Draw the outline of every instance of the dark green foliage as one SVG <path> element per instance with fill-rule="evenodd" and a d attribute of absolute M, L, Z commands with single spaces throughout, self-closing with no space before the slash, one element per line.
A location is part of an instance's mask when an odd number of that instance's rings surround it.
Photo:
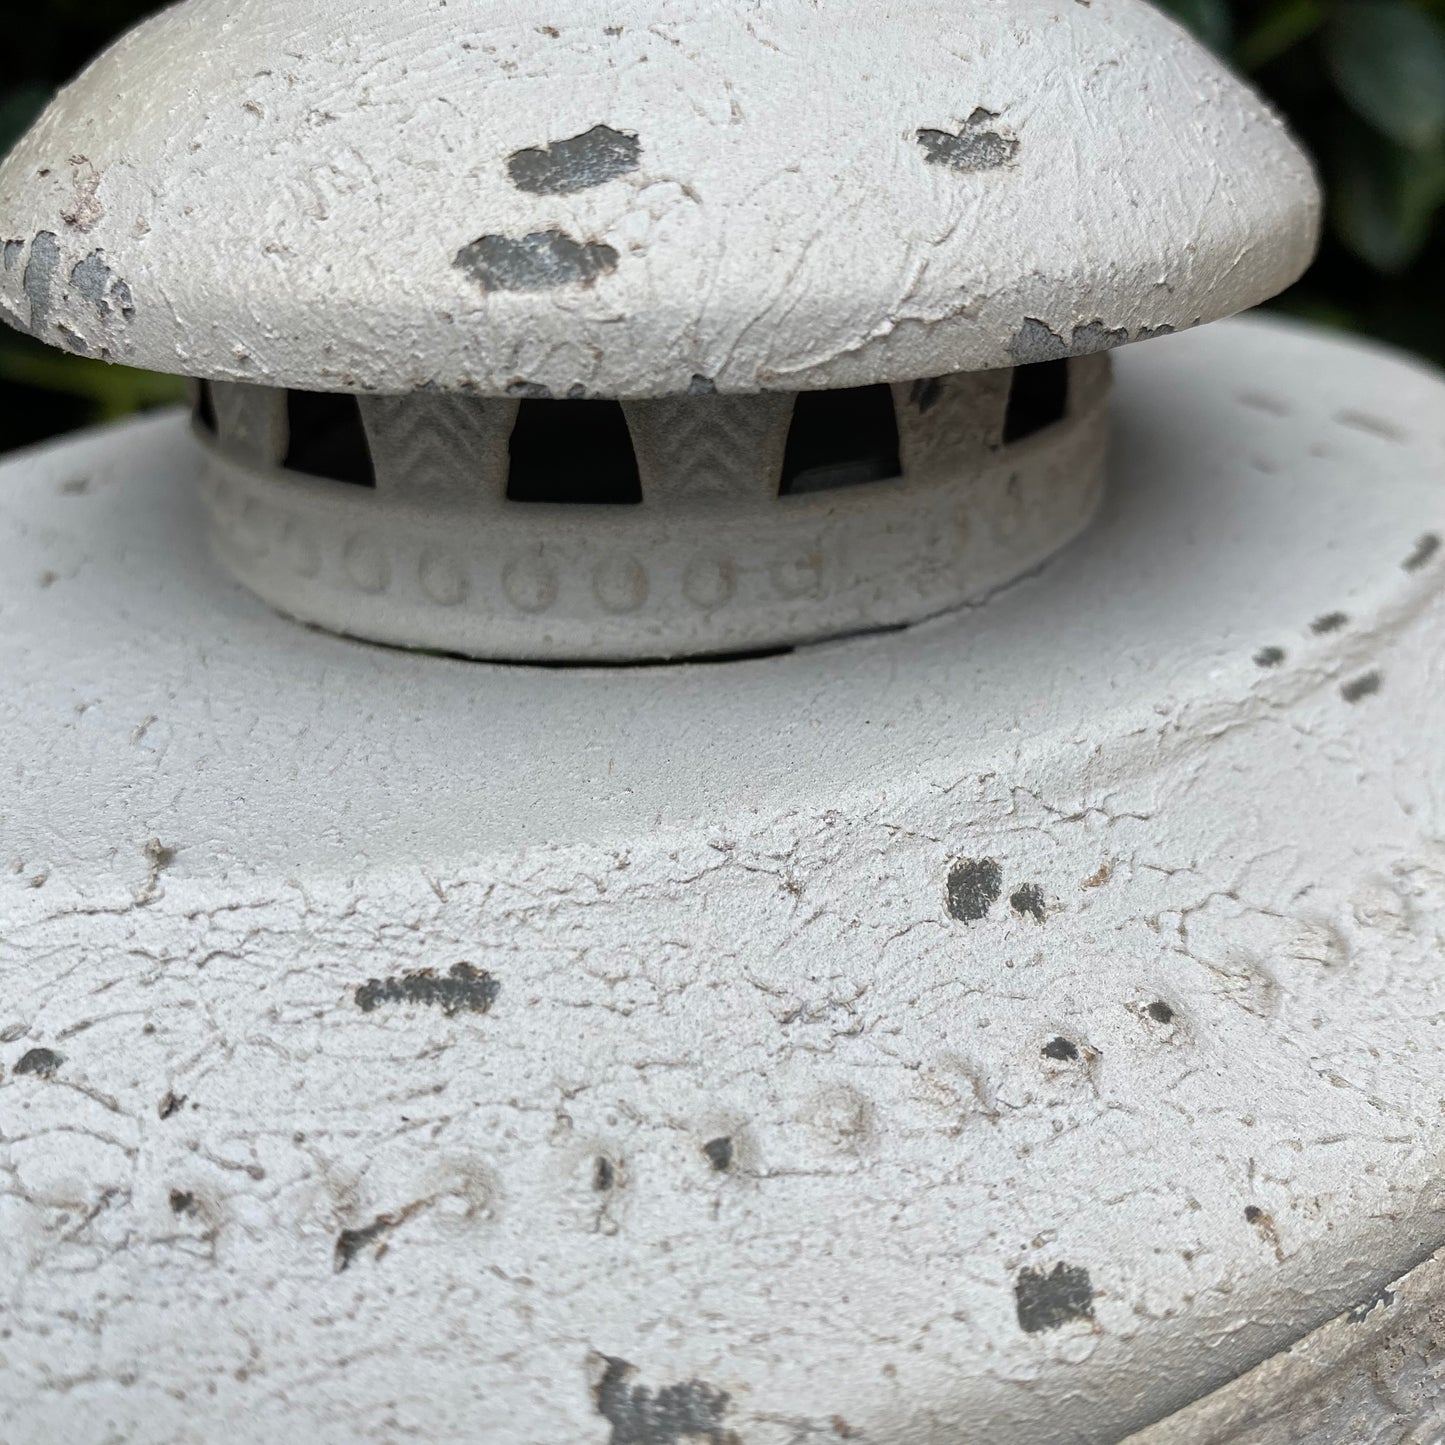
<path fill-rule="evenodd" d="M 1277 303 L 1281 308 L 1325 323 L 1366 332 L 1445 362 L 1445 0 L 1157 0 L 1160 4 L 1244 73 L 1276 104 L 1316 157 L 1331 197 L 1329 226 L 1321 257 L 1307 279 Z M 60 354 L 0 327 L 0 451 L 74 427 L 180 398 L 180 386 L 169 380 Z M 157 0 L 38 0 L 7 33 L 0 55 L 0 153 L 28 126 L 54 89 L 119 32 L 161 7 Z"/>
<path fill-rule="evenodd" d="M 1445 0 L 1155 0 L 1239 69 L 1274 102 L 1316 158 L 1330 198 L 1328 228 L 1320 258 L 1306 279 L 1277 303 L 1282 308 L 1326 323 L 1374 335 L 1445 363 Z"/>

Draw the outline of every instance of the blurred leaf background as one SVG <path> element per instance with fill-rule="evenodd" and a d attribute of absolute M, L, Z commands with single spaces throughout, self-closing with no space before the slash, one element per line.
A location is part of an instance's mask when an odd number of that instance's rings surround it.
<path fill-rule="evenodd" d="M 1330 326 L 1369 334 L 1445 363 L 1445 0 L 1155 0 L 1265 92 L 1316 157 L 1329 197 L 1329 222 L 1321 256 L 1309 276 L 1276 303 L 1278 308 Z M 0 326 L 0 451 L 76 427 L 181 399 L 181 384 L 166 378 L 64 355 Z M 162 6 L 155 0 L 38 0 L 30 13 L 8 26 L 0 64 L 0 153 L 24 131 L 56 88 L 117 33 Z"/>

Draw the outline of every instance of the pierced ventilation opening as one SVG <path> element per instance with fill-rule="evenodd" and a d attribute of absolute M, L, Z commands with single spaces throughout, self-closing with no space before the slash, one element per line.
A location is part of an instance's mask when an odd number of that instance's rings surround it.
<path fill-rule="evenodd" d="M 1069 364 L 1066 359 L 1019 366 L 1014 372 L 1007 406 L 1003 439 L 1006 445 L 1021 441 L 1064 419 L 1067 412 L 1069 393 Z"/>
<path fill-rule="evenodd" d="M 313 476 L 366 487 L 375 487 L 374 467 L 358 400 L 354 395 L 291 390 L 287 395 L 289 443 L 283 467 Z"/>
<path fill-rule="evenodd" d="M 207 380 L 198 383 L 194 413 L 195 419 L 199 426 L 214 436 L 218 431 L 212 386 Z"/>
<path fill-rule="evenodd" d="M 507 498 L 512 501 L 565 504 L 622 505 L 642 502 L 640 475 L 632 437 L 620 402 L 605 400 L 522 399 L 511 436 Z"/>
<path fill-rule="evenodd" d="M 866 387 L 801 393 L 796 401 L 784 459 L 779 495 L 793 495 L 855 486 L 896 478 L 902 474 L 898 429 L 891 387 L 882 384 Z"/>

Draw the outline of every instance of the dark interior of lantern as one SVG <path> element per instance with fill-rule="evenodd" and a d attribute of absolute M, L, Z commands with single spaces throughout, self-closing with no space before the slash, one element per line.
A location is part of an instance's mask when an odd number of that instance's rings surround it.
<path fill-rule="evenodd" d="M 507 499 L 520 502 L 607 505 L 633 505 L 642 502 L 641 480 L 634 444 L 622 406 L 616 400 L 560 400 L 522 399 L 511 435 Z"/>
<path fill-rule="evenodd" d="M 1017 367 L 1013 372 L 1003 434 L 1005 445 L 1021 441 L 1063 420 L 1067 414 L 1069 394 L 1069 364 L 1067 360 L 1056 360 Z"/>
<path fill-rule="evenodd" d="M 287 395 L 288 433 L 289 439 L 283 467 L 313 476 L 366 487 L 375 487 L 374 466 L 358 400 L 354 395 L 291 390 Z"/>
<path fill-rule="evenodd" d="M 636 505 L 643 500 L 638 458 L 624 407 L 617 400 L 528 398 L 519 401 L 509 444 L 506 498 L 521 503 Z M 893 387 L 878 385 L 801 393 L 795 398 L 778 486 L 779 496 L 810 494 L 895 479 L 903 474 Z M 377 485 L 371 449 L 358 398 L 352 394 L 286 391 L 288 441 L 283 468 L 369 489 Z M 1019 367 L 1011 375 L 1003 431 L 1006 445 L 1020 442 L 1065 420 L 1070 402 L 1070 363 L 1062 359 Z M 194 420 L 200 429 L 218 435 L 216 395 L 210 382 L 197 384 Z"/>
<path fill-rule="evenodd" d="M 197 388 L 195 414 L 198 424 L 213 436 L 219 432 L 214 402 L 214 394 L 210 381 L 200 381 Z"/>
<path fill-rule="evenodd" d="M 796 400 L 784 458 L 779 495 L 796 495 L 861 485 L 898 477 L 902 472 L 898 428 L 891 386 L 881 384 L 864 387 L 801 393 Z"/>

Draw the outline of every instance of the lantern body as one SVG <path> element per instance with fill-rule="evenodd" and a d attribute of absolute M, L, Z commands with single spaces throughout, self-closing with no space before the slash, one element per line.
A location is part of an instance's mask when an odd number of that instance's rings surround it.
<path fill-rule="evenodd" d="M 74 440 L 5 463 L 0 558 L 3 784 L 4 1145 L 5 1413 L 17 1438 L 268 1439 L 301 1423 L 319 1440 L 656 1441 L 1115 1441 L 1226 1387 L 1148 1441 L 1208 1439 L 1284 1440 L 1304 1415 L 1299 1376 L 1341 1396 L 1307 1438 L 1335 1443 L 1438 1419 L 1440 1378 L 1427 1348 L 1434 1265 L 1392 1288 L 1441 1244 L 1441 759 L 1442 383 L 1414 364 L 1292 325 L 1235 321 L 1118 356 L 1111 489 L 1095 527 L 1041 571 L 974 607 L 915 628 L 751 660 L 641 669 L 519 669 L 390 650 L 294 627 L 210 564 L 197 449 L 178 415 Z"/>

